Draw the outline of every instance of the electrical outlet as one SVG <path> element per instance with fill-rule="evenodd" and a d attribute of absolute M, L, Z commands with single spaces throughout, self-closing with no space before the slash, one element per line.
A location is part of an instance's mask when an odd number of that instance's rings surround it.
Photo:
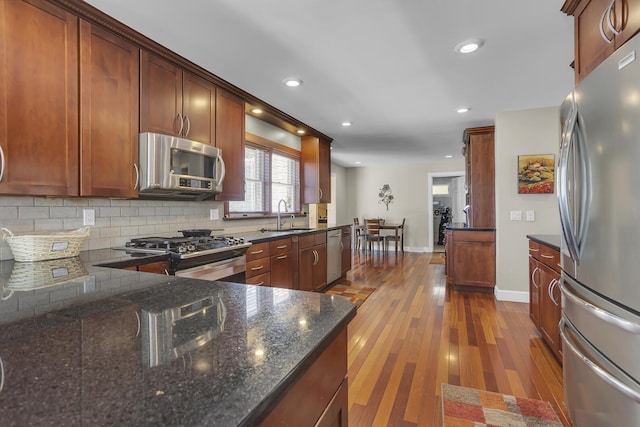
<path fill-rule="evenodd" d="M 217 208 L 214 208 L 210 209 L 210 220 L 216 220 L 220 219 L 219 216 L 219 209 Z"/>
<path fill-rule="evenodd" d="M 535 221 L 535 213 L 533 210 L 530 210 L 526 211 L 526 221 Z"/>
<path fill-rule="evenodd" d="M 93 209 L 84 209 L 83 212 L 83 225 L 86 226 L 94 226 L 95 224 L 95 210 Z"/>
<path fill-rule="evenodd" d="M 511 211 L 510 214 L 510 220 L 513 221 L 521 221 L 522 219 L 522 212 L 520 211 Z"/>

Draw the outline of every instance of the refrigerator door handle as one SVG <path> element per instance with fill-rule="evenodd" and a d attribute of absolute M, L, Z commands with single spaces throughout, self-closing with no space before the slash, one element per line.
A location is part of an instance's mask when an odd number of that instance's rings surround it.
<path fill-rule="evenodd" d="M 586 311 L 592 314 L 602 320 L 634 334 L 640 334 L 640 326 L 638 324 L 624 319 L 598 307 L 574 295 L 568 288 L 568 286 L 562 286 L 561 291 L 565 298 L 569 299 L 574 303 L 582 307 Z"/>
<path fill-rule="evenodd" d="M 602 380 L 612 387 L 636 402 L 640 404 L 640 394 L 626 385 L 610 374 L 604 369 L 582 353 L 572 342 L 565 332 L 565 328 L 571 328 L 563 317 L 560 323 L 560 333 L 563 344 L 563 348 L 569 349 L 577 357 L 595 374 Z"/>
<path fill-rule="evenodd" d="M 579 261 L 579 254 L 577 241 L 571 220 L 571 216 L 569 204 L 569 178 L 567 172 L 569 161 L 569 155 L 578 119 L 578 115 L 577 106 L 573 103 L 570 113 L 564 124 L 560 149 L 558 168 L 558 199 L 561 227 L 571 258 L 575 261 Z"/>

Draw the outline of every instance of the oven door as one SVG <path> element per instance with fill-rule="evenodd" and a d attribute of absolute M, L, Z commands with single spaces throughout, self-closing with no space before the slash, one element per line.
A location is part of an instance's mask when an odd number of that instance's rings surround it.
<path fill-rule="evenodd" d="M 175 276 L 204 280 L 214 281 L 221 280 L 231 282 L 242 283 L 246 283 L 246 257 L 243 255 L 228 259 L 183 270 L 179 270 L 175 272 Z"/>

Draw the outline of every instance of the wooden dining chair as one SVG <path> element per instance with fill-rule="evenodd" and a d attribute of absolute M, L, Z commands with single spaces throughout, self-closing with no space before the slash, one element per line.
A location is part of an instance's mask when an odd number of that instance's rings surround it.
<path fill-rule="evenodd" d="M 355 244 L 355 250 L 356 252 L 360 250 L 362 244 L 363 248 L 364 246 L 364 238 L 365 234 L 363 233 L 361 228 L 355 228 L 354 234 Z M 353 223 L 356 227 L 360 225 L 359 218 L 354 216 Z"/>
<path fill-rule="evenodd" d="M 401 244 L 401 251 L 404 252 L 404 236 L 405 224 L 406 218 L 403 218 L 401 225 L 398 232 L 397 239 L 395 233 L 393 234 L 386 235 L 384 236 L 385 240 L 385 247 L 388 251 L 389 243 L 391 241 L 395 242 L 395 245 Z"/>
<path fill-rule="evenodd" d="M 380 233 L 380 219 L 365 219 L 365 239 L 366 245 L 365 250 L 373 251 L 373 244 L 377 242 L 381 250 L 385 249 L 384 248 L 384 237 Z"/>

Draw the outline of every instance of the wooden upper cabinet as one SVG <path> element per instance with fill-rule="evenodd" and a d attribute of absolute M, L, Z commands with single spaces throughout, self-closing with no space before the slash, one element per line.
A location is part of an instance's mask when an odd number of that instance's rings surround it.
<path fill-rule="evenodd" d="M 139 84 L 139 49 L 133 45 L 84 21 L 80 21 L 80 63 L 81 129 L 80 196 L 137 197 L 138 130 Z"/>
<path fill-rule="evenodd" d="M 225 164 L 226 174 L 223 183 L 223 191 L 216 196 L 216 200 L 233 201 L 243 201 L 245 196 L 244 182 L 245 174 L 244 148 L 245 142 L 245 122 L 244 101 L 238 97 L 218 88 L 216 99 L 216 146 L 222 150 L 222 157 Z"/>
<path fill-rule="evenodd" d="M 306 136 L 302 138 L 301 145 L 302 170 L 301 179 L 303 192 L 302 203 L 331 203 L 331 187 L 330 183 L 331 169 L 330 143 L 314 136 Z"/>
<path fill-rule="evenodd" d="M 466 129 L 464 133 L 465 153 L 467 165 L 467 188 L 468 202 L 471 206 L 470 217 L 470 227 L 495 227 L 495 165 L 494 142 L 494 126 L 486 126 L 488 127 L 472 128 Z"/>
<path fill-rule="evenodd" d="M 141 62 L 140 132 L 154 132 L 182 137 L 214 146 L 215 141 L 216 97 L 216 86 L 206 80 L 189 73 L 176 65 L 158 57 L 146 51 L 142 51 Z"/>
<path fill-rule="evenodd" d="M 47 2 L 36 0 L 25 1 L 10 0 L 0 3 L 0 101 L 0 156 L 4 157 L 5 168 L 1 172 L 0 193 L 63 196 L 78 195 L 78 25 L 77 17 Z"/>
<path fill-rule="evenodd" d="M 583 80 L 586 76 L 619 47 L 640 30 L 640 0 L 567 0 L 561 9 L 566 13 L 574 16 L 575 48 L 575 60 L 574 64 L 576 84 Z"/>

